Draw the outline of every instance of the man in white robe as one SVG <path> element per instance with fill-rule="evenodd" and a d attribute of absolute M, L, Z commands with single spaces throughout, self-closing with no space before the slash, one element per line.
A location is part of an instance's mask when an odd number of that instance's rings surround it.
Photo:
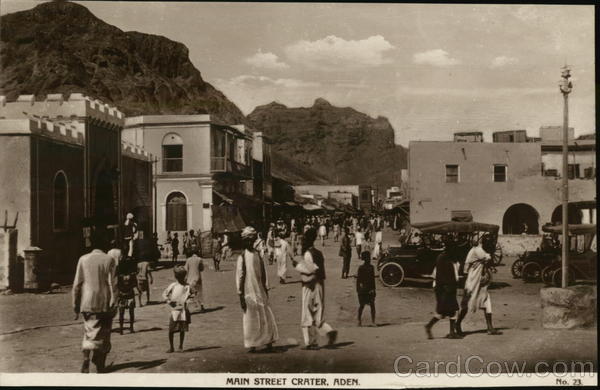
<path fill-rule="evenodd" d="M 247 226 L 241 233 L 244 250 L 238 257 L 236 271 L 236 285 L 243 314 L 243 326 L 244 346 L 251 352 L 256 352 L 256 347 L 266 346 L 267 350 L 272 349 L 272 343 L 279 339 L 278 330 L 275 318 L 269 304 L 268 295 L 268 279 L 264 262 L 253 246 L 257 237 L 256 229 Z"/>
<path fill-rule="evenodd" d="M 285 284 L 287 275 L 287 263 L 288 259 L 292 259 L 291 251 L 289 243 L 282 237 L 281 237 L 279 231 L 274 234 L 275 238 L 274 253 L 277 265 L 277 273 L 279 277 L 281 284 Z"/>
<path fill-rule="evenodd" d="M 303 261 L 299 263 L 293 260 L 294 267 L 301 273 L 302 281 L 302 310 L 301 321 L 302 331 L 306 349 L 310 350 L 314 350 L 318 349 L 317 333 L 322 336 L 328 336 L 328 346 L 335 344 L 338 332 L 331 327 L 324 319 L 324 284 L 325 276 L 324 259 L 322 253 L 314 247 L 314 242 L 317 237 L 317 233 L 315 229 L 309 229 L 304 235 L 304 245 L 305 251 Z"/>
<path fill-rule="evenodd" d="M 464 294 L 461 302 L 459 316 L 456 324 L 457 334 L 464 335 L 461 326 L 462 321 L 468 312 L 474 313 L 479 309 L 484 310 L 487 327 L 487 333 L 490 335 L 498 335 L 503 333 L 493 327 L 492 320 L 492 307 L 491 298 L 488 289 L 489 283 L 482 285 L 482 278 L 485 267 L 485 263 L 492 261 L 490 253 L 483 248 L 489 249 L 491 242 L 490 237 L 483 237 L 481 241 L 468 252 L 464 266 L 467 276 L 464 288 Z"/>
<path fill-rule="evenodd" d="M 192 256 L 187 259 L 184 267 L 187 272 L 186 280 L 191 289 L 192 299 L 195 303 L 196 307 L 200 309 L 200 312 L 204 312 L 205 308 L 203 304 L 203 292 L 202 273 L 204 269 L 203 259 L 197 255 L 199 251 L 196 246 L 192 251 Z"/>

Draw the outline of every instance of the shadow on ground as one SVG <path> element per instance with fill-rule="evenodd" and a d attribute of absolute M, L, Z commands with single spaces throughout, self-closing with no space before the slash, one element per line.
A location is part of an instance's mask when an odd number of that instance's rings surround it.
<path fill-rule="evenodd" d="M 128 362 L 117 364 L 112 364 L 106 368 L 106 373 L 110 373 L 130 368 L 136 368 L 142 370 L 153 368 L 161 365 L 165 363 L 167 359 L 156 359 L 158 360 Z"/>

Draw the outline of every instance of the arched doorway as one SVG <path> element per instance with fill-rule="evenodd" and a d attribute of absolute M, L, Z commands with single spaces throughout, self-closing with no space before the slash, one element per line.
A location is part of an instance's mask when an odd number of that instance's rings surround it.
<path fill-rule="evenodd" d="M 575 205 L 569 204 L 568 207 L 568 224 L 581 224 L 583 217 L 582 210 L 576 207 Z M 551 224 L 562 224 L 562 205 L 558 205 L 554 210 L 551 217 Z"/>
<path fill-rule="evenodd" d="M 503 234 L 539 234 L 539 213 L 532 206 L 522 203 L 511 205 L 504 213 L 502 229 Z"/>
<path fill-rule="evenodd" d="M 173 192 L 168 195 L 166 205 L 166 231 L 187 231 L 187 200 L 184 194 L 180 192 Z"/>

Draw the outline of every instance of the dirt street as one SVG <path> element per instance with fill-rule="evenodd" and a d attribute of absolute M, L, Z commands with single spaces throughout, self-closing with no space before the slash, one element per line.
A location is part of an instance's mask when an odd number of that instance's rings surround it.
<path fill-rule="evenodd" d="M 357 301 L 354 278 L 341 280 L 341 259 L 337 256 L 339 245 L 328 239 L 323 249 L 326 259 L 326 320 L 340 331 L 338 341 L 334 347 L 311 351 L 303 350 L 300 322 L 301 287 L 298 273 L 289 265 L 289 277 L 284 285 L 279 284 L 275 265 L 268 265 L 271 303 L 279 326 L 280 339 L 272 353 L 248 354 L 242 345 L 242 316 L 235 290 L 234 261 L 222 262 L 222 272 L 214 272 L 211 261 L 205 261 L 206 269 L 203 275 L 206 313 L 194 313 L 182 353 L 167 354 L 168 308 L 159 302 L 162 291 L 173 280 L 171 268 L 164 268 L 154 273 L 155 282 L 151 287 L 153 304 L 136 309 L 135 333 L 120 335 L 113 330 L 112 347 L 107 363 L 112 372 L 393 372 L 396 359 L 401 356 L 398 367 L 403 371 L 411 370 L 417 362 L 462 361 L 472 355 L 478 355 L 482 362 L 523 362 L 529 370 L 539 361 L 591 361 L 597 371 L 597 337 L 595 328 L 569 331 L 555 331 L 542 329 L 540 321 L 541 313 L 539 294 L 540 284 L 526 284 L 522 281 L 512 279 L 509 268 L 513 258 L 505 258 L 494 277 L 495 288 L 491 291 L 494 308 L 495 325 L 503 331 L 503 335 L 489 336 L 485 333 L 485 321 L 482 313 L 468 316 L 462 329 L 471 333 L 461 341 L 444 338 L 448 331 L 448 321 L 440 321 L 433 329 L 435 339 L 427 341 L 423 326 L 432 316 L 435 305 L 433 292 L 428 284 L 415 284 L 392 289 L 377 283 L 377 327 L 358 327 L 356 323 Z M 72 314 L 70 288 L 66 287 L 56 294 L 24 294 L 0 296 L 0 372 L 78 372 L 81 362 L 82 325 Z M 387 230 L 384 235 L 385 244 L 397 241 L 393 232 Z M 351 275 L 355 274 L 359 263 L 354 252 Z M 363 315 L 363 324 L 370 324 L 368 307 Z M 113 328 L 119 325 L 115 319 Z"/>

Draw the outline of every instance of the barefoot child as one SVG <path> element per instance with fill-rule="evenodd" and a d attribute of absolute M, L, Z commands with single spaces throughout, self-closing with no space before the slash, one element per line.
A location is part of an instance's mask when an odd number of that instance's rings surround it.
<path fill-rule="evenodd" d="M 146 305 L 150 303 L 150 291 L 149 284 L 153 284 L 153 279 L 152 274 L 150 270 L 150 266 L 149 262 L 144 260 L 139 262 L 137 266 L 137 286 L 139 294 L 138 298 L 140 307 L 142 307 L 142 295 L 145 290 L 147 299 Z"/>
<path fill-rule="evenodd" d="M 357 283 L 356 285 L 359 302 L 358 317 L 358 326 L 362 326 L 361 318 L 365 305 L 369 305 L 371 310 L 371 315 L 372 325 L 375 325 L 375 316 L 376 312 L 375 305 L 376 287 L 375 283 L 374 268 L 370 263 L 371 254 L 367 251 L 363 251 L 360 258 L 363 260 L 363 264 L 359 266 L 357 273 Z"/>
<path fill-rule="evenodd" d="M 134 316 L 135 302 L 136 276 L 137 270 L 134 260 L 130 257 L 126 257 L 122 259 L 117 267 L 117 282 L 118 296 L 117 303 L 119 315 L 119 333 L 123 335 L 123 327 L 125 311 L 129 310 L 130 328 L 130 332 L 134 334 Z"/>
<path fill-rule="evenodd" d="M 187 273 L 185 268 L 178 266 L 174 268 L 174 274 L 176 281 L 170 284 L 163 293 L 163 297 L 170 307 L 169 332 L 168 334 L 169 338 L 170 348 L 167 353 L 174 352 L 173 340 L 175 332 L 180 334 L 179 351 L 182 351 L 185 333 L 189 330 L 189 325 L 191 322 L 191 315 L 187 308 L 187 303 L 190 298 L 191 294 L 190 286 L 186 282 Z"/>

